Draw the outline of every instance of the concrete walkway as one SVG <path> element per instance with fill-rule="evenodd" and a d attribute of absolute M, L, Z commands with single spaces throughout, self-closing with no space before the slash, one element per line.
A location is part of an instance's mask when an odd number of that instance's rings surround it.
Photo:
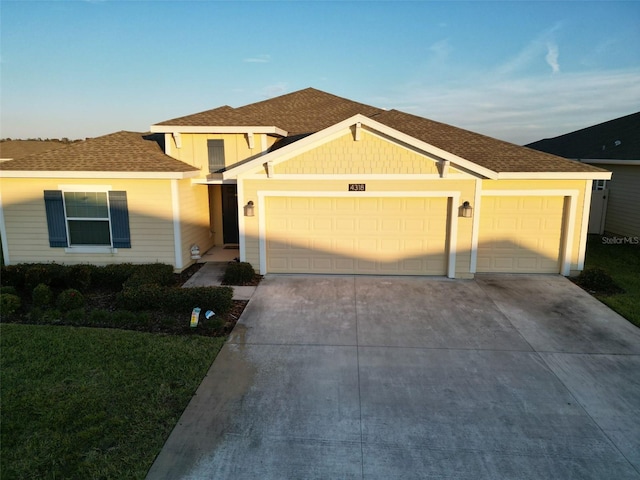
<path fill-rule="evenodd" d="M 430 478 L 469 479 L 640 479 L 640 330 L 560 276 L 481 276 L 475 282 L 419 277 L 265 276 L 233 332 L 148 473 L 148 479 L 407 479 Z"/>
<path fill-rule="evenodd" d="M 209 262 L 204 265 L 192 276 L 184 284 L 182 288 L 210 286 L 221 286 L 228 262 Z M 232 286 L 234 292 L 233 296 L 233 300 L 249 300 L 256 290 L 256 286 Z"/>

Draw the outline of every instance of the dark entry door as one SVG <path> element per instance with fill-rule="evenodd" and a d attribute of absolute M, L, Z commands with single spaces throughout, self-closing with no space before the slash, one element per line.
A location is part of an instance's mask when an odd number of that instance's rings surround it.
<path fill-rule="evenodd" d="M 222 201 L 223 229 L 223 242 L 226 244 L 237 244 L 239 241 L 238 214 L 237 193 L 237 185 L 221 185 Z"/>

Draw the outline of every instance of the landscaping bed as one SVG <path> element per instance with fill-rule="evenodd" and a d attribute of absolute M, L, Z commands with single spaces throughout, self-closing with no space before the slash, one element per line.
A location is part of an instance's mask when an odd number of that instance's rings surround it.
<path fill-rule="evenodd" d="M 170 266 L 161 264 L 143 265 L 113 265 L 106 267 L 84 265 L 71 267 L 55 264 L 26 264 L 3 268 L 2 277 L 2 321 L 6 323 L 39 324 L 112 328 L 158 333 L 185 335 L 226 336 L 233 329 L 247 302 L 232 300 L 232 289 L 228 287 L 201 287 L 184 289 L 180 288 L 203 264 L 196 264 L 179 274 L 174 274 Z M 195 307 L 202 309 L 197 327 L 190 326 L 191 314 Z M 80 297 L 79 301 L 71 305 L 63 300 L 65 295 L 71 300 Z M 207 319 L 205 313 L 210 310 L 215 313 Z"/>

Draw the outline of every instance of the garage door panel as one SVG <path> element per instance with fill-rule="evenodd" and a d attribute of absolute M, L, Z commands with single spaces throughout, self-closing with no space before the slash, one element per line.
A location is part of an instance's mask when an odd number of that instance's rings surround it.
<path fill-rule="evenodd" d="M 267 197 L 265 202 L 267 271 L 274 273 L 338 273 L 438 275 L 446 275 L 447 198 L 401 198 L 389 197 L 331 198 Z M 314 208 L 305 210 L 305 204 Z"/>
<path fill-rule="evenodd" d="M 559 273 L 561 237 L 564 209 L 564 198 L 560 196 L 556 197 L 483 197 L 478 242 L 477 272 L 546 273 Z"/>

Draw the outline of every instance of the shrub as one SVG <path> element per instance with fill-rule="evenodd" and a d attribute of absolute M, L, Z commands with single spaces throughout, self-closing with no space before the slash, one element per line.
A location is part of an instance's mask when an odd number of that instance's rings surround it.
<path fill-rule="evenodd" d="M 156 263 L 154 264 L 147 264 L 137 266 L 134 272 L 124 283 L 123 288 L 132 287 L 136 287 L 142 285 L 155 284 L 163 286 L 170 285 L 173 281 L 173 266 L 166 264 Z"/>
<path fill-rule="evenodd" d="M 121 290 L 125 281 L 134 273 L 136 266 L 129 263 L 124 263 L 122 264 L 113 264 L 102 267 L 96 267 L 92 273 L 92 285 L 98 287 L 117 291 Z"/>
<path fill-rule="evenodd" d="M 108 325 L 111 317 L 111 313 L 107 310 L 101 309 L 91 311 L 87 319 L 87 323 L 91 325 L 98 326 L 104 326 Z"/>
<path fill-rule="evenodd" d="M 135 287 L 128 286 L 123 289 L 120 295 L 118 295 L 118 303 L 120 307 L 129 310 L 145 310 L 161 308 L 165 289 L 157 284 L 151 284 L 147 285 L 142 285 Z"/>
<path fill-rule="evenodd" d="M 223 282 L 230 285 L 242 285 L 251 282 L 255 276 L 255 272 L 251 264 L 246 262 L 233 262 L 228 264 L 227 268 L 224 275 Z"/>
<path fill-rule="evenodd" d="M 74 325 L 85 325 L 86 313 L 84 308 L 79 308 L 68 311 L 64 316 L 65 321 L 70 323 Z"/>
<path fill-rule="evenodd" d="M 30 264 L 26 270 L 25 274 L 24 283 L 27 288 L 32 289 L 42 283 L 51 287 L 58 286 L 64 286 L 65 278 L 65 266 L 58 264 L 53 263 L 49 264 Z"/>
<path fill-rule="evenodd" d="M 5 294 L 18 295 L 17 289 L 13 286 L 2 286 L 4 287 L 0 287 L 0 294 Z"/>
<path fill-rule="evenodd" d="M 21 304 L 20 298 L 16 295 L 8 293 L 2 293 L 0 296 L 0 312 L 3 316 L 12 314 L 20 308 Z"/>
<path fill-rule="evenodd" d="M 53 293 L 51 289 L 47 284 L 41 283 L 34 288 L 32 292 L 32 299 L 35 306 L 42 307 L 46 307 L 52 304 L 53 298 Z"/>
<path fill-rule="evenodd" d="M 23 264 L 17 264 L 19 265 L 2 266 L 0 272 L 0 282 L 2 286 L 12 286 L 19 289 L 24 287 L 26 269 L 27 265 Z"/>
<path fill-rule="evenodd" d="M 30 321 L 34 323 L 55 324 L 61 323 L 62 319 L 62 314 L 59 310 L 55 309 L 43 309 L 39 307 L 35 307 L 30 310 L 29 316 Z"/>
<path fill-rule="evenodd" d="M 74 289 L 67 289 L 60 293 L 57 299 L 56 303 L 59 309 L 64 312 L 81 308 L 84 306 L 84 297 L 78 290 Z"/>
<path fill-rule="evenodd" d="M 65 275 L 65 286 L 68 288 L 73 288 L 85 293 L 91 286 L 92 273 L 97 267 L 84 264 L 80 264 L 78 265 L 73 265 L 66 268 Z"/>
<path fill-rule="evenodd" d="M 599 293 L 611 294 L 624 292 L 619 286 L 618 286 L 610 275 L 602 268 L 587 268 L 580 273 L 580 274 L 576 279 L 576 283 L 585 289 Z"/>
<path fill-rule="evenodd" d="M 230 310 L 232 303 L 233 290 L 229 287 L 202 287 L 190 288 L 162 287 L 155 284 L 124 288 L 118 298 L 119 307 L 129 310 L 155 310 L 162 309 L 172 312 L 189 312 L 195 307 L 213 310 L 217 315 L 225 313 Z"/>

